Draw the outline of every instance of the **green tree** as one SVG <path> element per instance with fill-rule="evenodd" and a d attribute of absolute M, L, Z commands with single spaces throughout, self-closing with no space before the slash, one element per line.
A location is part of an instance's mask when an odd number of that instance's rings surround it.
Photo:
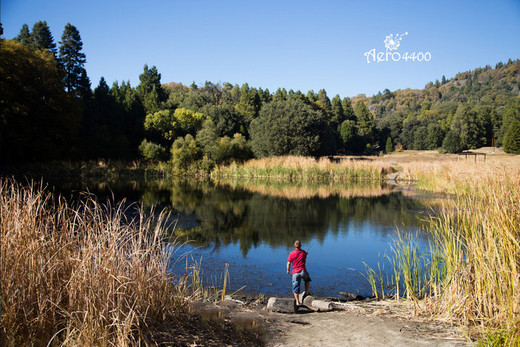
<path fill-rule="evenodd" d="M 345 118 L 345 119 L 350 120 L 354 120 L 356 119 L 351 99 L 347 97 L 344 97 L 342 101 L 342 107 Z"/>
<path fill-rule="evenodd" d="M 346 120 L 339 126 L 339 131 L 340 137 L 342 141 L 343 147 L 347 152 L 358 152 L 359 150 L 357 143 L 358 136 L 357 135 L 357 128 L 353 120 Z"/>
<path fill-rule="evenodd" d="M 392 140 L 389 136 L 386 141 L 385 149 L 386 153 L 390 153 L 393 152 L 393 147 Z"/>
<path fill-rule="evenodd" d="M 414 133 L 414 137 L 413 148 L 419 150 L 423 150 L 428 149 L 428 143 L 427 141 L 428 131 L 426 126 L 422 125 L 417 128 Z"/>
<path fill-rule="evenodd" d="M 308 105 L 298 100 L 290 101 L 274 101 L 262 107 L 259 117 L 252 122 L 250 130 L 251 134 L 251 143 L 254 154 L 259 157 L 278 155 L 320 155 L 322 150 L 323 134 L 324 128 L 328 126 L 322 113 L 314 110 Z"/>
<path fill-rule="evenodd" d="M 182 137 L 188 134 L 195 135 L 201 128 L 203 123 L 207 117 L 203 114 L 182 108 L 179 108 L 174 111 L 168 110 L 163 110 L 147 115 L 144 124 L 144 128 L 152 135 L 158 135 L 163 139 L 169 141 L 179 137 Z"/>
<path fill-rule="evenodd" d="M 375 119 L 371 113 L 368 109 L 366 105 L 362 100 L 358 100 L 355 105 L 354 112 L 356 119 L 356 124 L 358 131 L 359 136 L 363 138 L 366 143 L 373 141 L 375 126 Z"/>
<path fill-rule="evenodd" d="M 520 121 L 514 120 L 510 125 L 504 137 L 503 146 L 504 152 L 509 153 L 520 154 Z"/>
<path fill-rule="evenodd" d="M 332 105 L 330 100 L 326 93 L 325 89 L 321 89 L 318 94 L 318 99 L 316 103 L 318 104 L 318 105 L 323 111 L 327 117 L 327 119 L 332 112 Z"/>
<path fill-rule="evenodd" d="M 427 135 L 426 139 L 427 149 L 434 150 L 439 148 L 442 146 L 442 142 L 444 138 L 444 133 L 440 125 L 436 123 L 430 123 L 427 127 Z"/>
<path fill-rule="evenodd" d="M 238 113 L 232 105 L 226 104 L 221 105 L 208 105 L 202 109 L 202 113 L 203 113 L 213 120 L 214 123 L 219 136 L 220 137 L 226 136 L 231 137 L 236 133 L 244 133 L 247 126 L 246 120 L 243 116 Z"/>
<path fill-rule="evenodd" d="M 59 60 L 64 69 L 65 73 L 64 83 L 68 93 L 71 94 L 76 94 L 77 90 L 83 88 L 82 83 L 84 83 L 82 76 L 84 72 L 84 65 L 86 61 L 86 57 L 82 50 L 83 44 L 81 40 L 81 37 L 77 28 L 69 23 L 67 23 L 64 30 L 60 43 L 59 52 Z"/>
<path fill-rule="evenodd" d="M 81 118 L 81 114 L 70 101 L 64 90 L 56 60 L 48 50 L 41 51 L 28 49 L 21 43 L 10 40 L 0 40 L 0 89 L 1 93 L 0 106 L 0 160 L 38 160 L 61 159 L 70 157 L 77 148 L 76 144 Z"/>
<path fill-rule="evenodd" d="M 442 150 L 447 153 L 460 153 L 464 148 L 462 147 L 459 133 L 453 130 L 449 130 L 446 136 L 443 141 L 442 146 Z"/>
<path fill-rule="evenodd" d="M 163 147 L 157 144 L 150 142 L 144 139 L 139 147 L 139 152 L 144 159 L 150 161 L 164 161 L 168 159 L 168 155 L 167 150 Z"/>
<path fill-rule="evenodd" d="M 162 103 L 166 101 L 167 96 L 161 85 L 161 75 L 154 65 L 150 69 L 146 63 L 143 68 L 143 73 L 139 77 L 140 82 L 136 89 L 146 113 L 147 114 L 158 112 L 161 108 Z"/>
<path fill-rule="evenodd" d="M 37 21 L 33 26 L 32 32 L 31 36 L 34 43 L 35 48 L 40 50 L 47 49 L 55 56 L 57 52 L 55 43 L 52 35 L 46 21 Z"/>
<path fill-rule="evenodd" d="M 19 34 L 15 39 L 17 41 L 21 43 L 26 47 L 31 49 L 35 49 L 34 39 L 30 32 L 29 28 L 27 24 L 23 24 Z"/>
<path fill-rule="evenodd" d="M 236 111 L 245 118 L 246 122 L 249 124 L 253 119 L 257 117 L 259 111 L 261 106 L 261 101 L 259 95 L 255 89 L 250 89 L 246 82 L 240 89 L 240 100 L 235 106 Z"/>
<path fill-rule="evenodd" d="M 468 104 L 461 104 L 457 109 L 451 125 L 451 130 L 458 134 L 460 141 L 460 145 L 462 149 L 477 148 L 480 142 L 481 135 L 484 131 L 484 129 L 480 128 L 477 122 L 477 118 L 475 113 L 472 109 Z"/>
<path fill-rule="evenodd" d="M 330 124 L 332 129 L 336 129 L 347 119 L 344 114 L 343 107 L 340 96 L 336 95 L 332 100 L 332 106 L 331 104 L 332 114 L 332 118 Z"/>
<path fill-rule="evenodd" d="M 202 158 L 202 152 L 201 148 L 197 146 L 196 140 L 194 138 L 191 134 L 187 134 L 184 138 L 182 137 L 177 138 L 173 143 L 171 147 L 172 160 L 172 164 L 181 169 L 185 170 L 194 165 L 198 160 Z"/>
<path fill-rule="evenodd" d="M 520 121 L 520 99 L 511 99 L 507 104 L 503 111 L 502 120 L 502 125 L 499 132 L 498 137 L 498 144 L 502 143 L 509 128 L 512 123 L 516 121 Z"/>

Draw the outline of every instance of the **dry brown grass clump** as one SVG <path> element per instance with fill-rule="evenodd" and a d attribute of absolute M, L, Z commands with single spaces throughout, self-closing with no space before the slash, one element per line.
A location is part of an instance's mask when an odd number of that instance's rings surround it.
<path fill-rule="evenodd" d="M 336 182 L 346 182 L 370 180 L 381 180 L 386 173 L 390 172 L 390 168 L 388 164 L 376 163 L 371 160 L 342 160 L 337 163 L 325 158 L 317 160 L 311 157 L 291 156 L 282 156 L 250 160 L 242 164 L 233 163 L 228 166 L 220 166 L 214 169 L 211 175 L 215 178 L 228 177 L 237 177 L 257 179 L 258 178 L 266 178 L 282 180 L 295 181 L 315 182 L 319 181 Z"/>
<path fill-rule="evenodd" d="M 465 189 L 457 192 L 457 214 L 447 213 L 433 220 L 431 229 L 438 247 L 438 254 L 443 260 L 444 279 L 438 288 L 442 295 L 434 297 L 432 308 L 436 312 L 461 321 L 466 324 L 480 324 L 484 326 L 503 328 L 520 333 L 520 185 L 519 176 L 508 176 L 481 179 L 478 183 L 468 184 Z"/>
<path fill-rule="evenodd" d="M 33 344 L 38 345 L 54 344 L 75 345 L 129 345 L 145 339 L 155 323 L 176 316 L 181 310 L 183 301 L 179 286 L 175 286 L 167 270 L 171 247 L 162 242 L 161 218 L 157 221 L 145 218 L 142 212 L 137 213 L 136 218 L 130 219 L 126 216 L 130 211 L 120 204 L 114 207 L 99 204 L 91 197 L 87 197 L 75 207 L 34 185 L 23 187 L 14 181 L 2 180 L 0 184 L 0 238 L 1 260 L 0 268 L 1 318 L 1 330 L 2 344 L 9 345 Z"/>

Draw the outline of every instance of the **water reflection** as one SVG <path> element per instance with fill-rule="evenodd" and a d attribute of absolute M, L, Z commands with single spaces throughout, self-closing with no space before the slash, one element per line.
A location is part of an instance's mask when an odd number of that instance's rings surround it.
<path fill-rule="evenodd" d="M 152 198 L 148 192 L 143 198 L 143 203 L 148 205 L 169 204 L 179 215 L 179 222 L 176 233 L 194 241 L 197 245 L 218 247 L 239 242 L 244 258 L 251 248 L 262 242 L 274 247 L 289 245 L 297 238 L 307 241 L 314 238 L 323 241 L 327 233 L 336 234 L 351 222 L 370 222 L 377 225 L 418 227 L 420 223 L 416 214 L 410 211 L 421 208 L 416 200 L 406 198 L 399 192 L 391 192 L 391 187 L 383 187 L 379 184 L 375 187 L 347 187 L 340 192 L 333 186 L 328 195 L 323 194 L 325 187 L 316 185 L 313 195 L 309 193 L 313 187 L 307 186 L 304 194 L 312 197 L 306 198 L 299 197 L 295 198 L 282 197 L 286 190 L 274 190 L 276 194 L 266 194 L 267 189 L 265 185 L 236 185 L 232 188 L 227 185 L 219 185 L 208 182 L 185 182 L 169 186 L 169 202 L 166 198 L 166 190 L 156 189 Z M 359 197 L 341 197 L 356 191 L 363 193 Z M 196 222 L 193 226 L 193 218 L 182 218 L 196 216 Z M 369 192 L 375 192 L 372 197 Z"/>
<path fill-rule="evenodd" d="M 429 209 L 423 200 L 411 199 L 395 187 L 367 182 L 357 185 L 299 184 L 263 181 L 204 182 L 193 180 L 182 181 L 122 182 L 103 184 L 87 182 L 75 189 L 81 190 L 87 188 L 102 200 L 108 197 L 118 200 L 125 198 L 157 211 L 167 208 L 178 221 L 173 233 L 182 240 L 192 240 L 191 246 L 185 247 L 197 259 L 204 257 L 201 265 L 214 275 L 224 270 L 224 263 L 229 263 L 232 282 L 231 288 L 239 288 L 247 284 L 247 290 L 277 293 L 286 293 L 289 287 L 285 272 L 286 257 L 295 238 L 302 240 L 305 249 L 309 250 L 309 264 L 314 282 L 315 292 L 332 296 L 339 291 L 352 291 L 370 295 L 370 288 L 361 274 L 364 270 L 363 262 L 374 268 L 383 260 L 383 254 L 391 254 L 390 244 L 398 226 L 403 232 L 418 232 L 419 242 L 426 243 L 428 235 L 420 231 L 422 212 Z M 180 266 L 174 271 L 182 271 Z"/>

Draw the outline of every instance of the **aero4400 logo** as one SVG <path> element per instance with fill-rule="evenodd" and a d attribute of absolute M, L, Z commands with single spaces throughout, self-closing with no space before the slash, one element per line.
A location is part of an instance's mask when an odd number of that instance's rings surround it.
<path fill-rule="evenodd" d="M 406 52 L 403 54 L 397 51 L 401 44 L 403 37 L 408 36 L 408 31 L 403 34 L 391 34 L 387 36 L 384 41 L 386 50 L 385 52 L 379 51 L 377 53 L 375 48 L 371 50 L 364 53 L 368 63 L 373 62 L 378 62 L 376 63 L 392 61 L 396 62 L 403 61 L 417 61 L 419 62 L 426 61 L 426 62 L 431 60 L 431 52 L 411 52 L 413 53 Z"/>

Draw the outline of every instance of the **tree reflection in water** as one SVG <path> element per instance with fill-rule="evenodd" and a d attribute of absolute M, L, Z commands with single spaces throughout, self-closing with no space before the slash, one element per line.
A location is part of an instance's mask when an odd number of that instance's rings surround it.
<path fill-rule="evenodd" d="M 367 182 L 356 185 L 296 184 L 264 181 L 260 182 L 233 182 L 233 184 L 219 184 L 212 182 L 188 181 L 180 181 L 167 184 L 163 182 L 150 185 L 142 194 L 141 202 L 146 206 L 169 206 L 180 219 L 174 233 L 179 236 L 193 242 L 198 246 L 217 249 L 221 246 L 239 243 L 242 254 L 245 258 L 249 250 L 261 243 L 276 247 L 289 245 L 296 239 L 301 239 L 304 243 L 312 238 L 322 242 L 327 234 L 337 234 L 340 230 L 345 231 L 350 223 L 362 223 L 369 220 L 372 224 L 394 227 L 419 227 L 421 223 L 414 211 L 424 209 L 420 201 L 408 198 L 391 187 L 372 182 Z"/>

